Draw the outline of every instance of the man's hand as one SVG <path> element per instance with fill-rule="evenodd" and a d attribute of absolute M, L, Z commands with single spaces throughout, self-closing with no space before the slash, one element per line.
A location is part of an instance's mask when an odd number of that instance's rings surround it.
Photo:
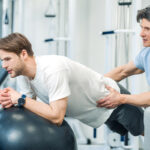
<path fill-rule="evenodd" d="M 123 104 L 123 95 L 122 95 L 114 89 L 108 86 L 105 87 L 110 91 L 110 94 L 104 98 L 99 100 L 98 102 L 97 100 L 97 106 L 99 107 L 114 108 L 121 104 Z"/>
<path fill-rule="evenodd" d="M 5 90 L 0 90 L 0 103 L 3 108 L 8 108 L 12 106 L 13 104 L 11 100 L 10 93 L 9 95 L 8 90 L 4 89 Z"/>
<path fill-rule="evenodd" d="M 11 100 L 13 104 L 17 104 L 18 102 L 18 100 L 21 96 L 21 94 L 15 90 L 9 87 L 4 89 L 5 90 L 6 90 L 10 96 L 11 98 Z"/>
<path fill-rule="evenodd" d="M 9 88 L 6 88 L 2 90 L 0 90 L 0 104 L 1 104 L 3 108 L 8 108 L 12 106 L 13 105 L 18 103 L 18 100 L 21 96 L 22 95 L 13 89 L 8 87 Z"/>

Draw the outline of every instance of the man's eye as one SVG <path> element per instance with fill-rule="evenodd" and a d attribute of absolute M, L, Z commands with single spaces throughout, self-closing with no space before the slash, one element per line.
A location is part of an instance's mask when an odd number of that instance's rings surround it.
<path fill-rule="evenodd" d="M 10 58 L 6 58 L 3 60 L 8 61 L 10 60 Z"/>
<path fill-rule="evenodd" d="M 149 32 L 150 28 L 146 28 L 147 32 L 148 30 Z"/>

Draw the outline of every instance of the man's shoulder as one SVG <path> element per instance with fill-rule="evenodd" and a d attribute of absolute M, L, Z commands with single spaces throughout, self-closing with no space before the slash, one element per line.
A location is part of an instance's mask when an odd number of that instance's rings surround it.
<path fill-rule="evenodd" d="M 68 58 L 64 56 L 52 55 L 45 55 L 43 56 L 37 56 L 36 59 L 37 67 L 40 71 L 44 72 L 48 70 L 49 70 L 49 72 L 53 71 L 52 72 L 58 71 L 64 69 L 66 69 L 67 68 Z"/>
<path fill-rule="evenodd" d="M 150 47 L 146 47 L 142 48 L 141 52 L 142 51 L 150 51 Z"/>
<path fill-rule="evenodd" d="M 144 57 L 150 55 L 150 47 L 145 47 L 140 51 L 139 55 L 142 55 Z"/>
<path fill-rule="evenodd" d="M 150 51 L 150 47 L 144 47 L 144 49 L 149 49 Z"/>
<path fill-rule="evenodd" d="M 64 56 L 56 55 L 44 55 L 40 56 L 36 56 L 36 61 L 39 62 L 37 61 L 48 62 L 54 62 L 58 61 L 58 62 L 63 60 L 67 60 L 68 58 Z"/>

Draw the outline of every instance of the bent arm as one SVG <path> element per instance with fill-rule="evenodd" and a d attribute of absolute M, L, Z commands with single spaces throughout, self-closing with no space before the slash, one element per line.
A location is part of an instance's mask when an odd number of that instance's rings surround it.
<path fill-rule="evenodd" d="M 25 108 L 29 110 L 46 119 L 50 121 L 55 124 L 60 125 L 62 124 L 66 111 L 67 107 L 67 102 L 68 98 L 67 97 L 54 101 L 49 104 L 48 104 L 41 102 L 35 100 L 28 97 L 26 97 L 26 101 L 24 105 Z M 15 89 L 9 88 L 4 89 L 7 90 L 7 93 L 4 93 L 0 94 L 0 102 L 4 108 L 8 108 L 12 106 L 12 104 L 17 104 L 18 102 L 18 100 L 21 96 L 21 94 L 14 90 Z"/>
<path fill-rule="evenodd" d="M 67 105 L 67 99 L 69 98 L 65 98 L 57 100 L 49 104 L 49 105 L 45 103 L 36 101 L 32 99 L 27 97 L 26 99 L 26 103 L 25 103 L 24 107 L 42 117 L 46 119 L 55 124 L 60 125 L 61 125 L 64 119 L 65 113 L 66 113 Z"/>
<path fill-rule="evenodd" d="M 110 72 L 104 75 L 107 77 L 111 78 L 116 81 L 120 81 L 125 78 L 132 75 L 139 74 L 143 73 L 144 71 L 139 69 L 135 66 L 133 61 L 129 62 L 128 64 L 121 66 L 118 67 L 114 69 Z"/>

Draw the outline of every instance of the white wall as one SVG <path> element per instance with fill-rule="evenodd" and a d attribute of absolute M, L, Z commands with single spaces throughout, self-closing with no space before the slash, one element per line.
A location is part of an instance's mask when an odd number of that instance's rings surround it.
<path fill-rule="evenodd" d="M 89 53 L 88 57 L 89 67 L 93 68 L 95 70 L 100 73 L 104 73 L 105 71 L 104 65 L 105 61 L 105 39 L 104 37 L 100 35 L 100 31 L 103 31 L 105 28 L 105 1 L 103 0 L 91 0 L 93 1 L 89 1 L 89 36 Z"/>
<path fill-rule="evenodd" d="M 71 58 L 84 64 L 88 66 L 101 73 L 104 73 L 104 51 L 105 39 L 101 36 L 99 34 L 100 31 L 103 30 L 105 23 L 104 19 L 105 9 L 105 5 L 103 0 L 69 0 L 73 2 L 72 14 L 73 20 L 71 20 L 71 26 L 72 50 L 71 48 L 72 54 Z M 32 43 L 34 51 L 39 55 L 42 54 L 51 54 L 52 49 L 50 49 L 50 43 L 44 43 L 44 39 L 50 37 L 51 30 L 50 25 L 51 18 L 45 18 L 44 15 L 45 12 L 49 3 L 49 0 L 16 0 L 16 6 L 19 7 L 22 5 L 22 8 L 15 9 L 15 25 L 14 32 L 20 32 L 26 35 Z"/>
<path fill-rule="evenodd" d="M 21 0 L 22 1 L 22 8 L 19 7 L 21 6 L 20 4 L 19 6 L 20 0 L 17 0 L 16 1 L 16 6 L 20 8 L 17 9 L 15 10 L 16 14 L 15 15 L 16 20 L 15 21 L 15 26 L 14 31 L 16 32 L 20 32 L 26 35 L 31 42 L 33 46 L 33 50 L 34 50 L 36 54 L 41 55 L 45 54 L 49 54 L 51 50 L 50 49 L 49 43 L 44 43 L 44 41 L 45 39 L 50 37 L 50 20 L 51 22 L 50 18 L 44 18 L 45 12 L 49 4 L 49 0 Z M 20 16 L 20 12 L 21 14 L 23 16 Z M 21 19 L 21 23 L 20 21 Z"/>
<path fill-rule="evenodd" d="M 75 60 L 80 62 L 84 64 L 88 64 L 89 41 L 89 0 L 73 0 L 71 1 L 70 20 L 70 29 L 71 35 L 70 33 L 71 40 L 71 44 L 72 58 Z"/>
<path fill-rule="evenodd" d="M 104 53 L 105 39 L 101 36 L 99 34 L 100 31 L 104 29 L 105 23 L 104 17 L 105 11 L 105 1 L 101 0 L 76 0 L 72 0 L 73 9 L 72 14 L 71 26 L 72 46 L 72 54 L 73 59 L 82 63 L 88 66 L 98 72 L 103 73 L 104 73 Z"/>
<path fill-rule="evenodd" d="M 142 8 L 149 6 L 150 6 L 150 1 L 148 0 L 142 0 Z"/>

